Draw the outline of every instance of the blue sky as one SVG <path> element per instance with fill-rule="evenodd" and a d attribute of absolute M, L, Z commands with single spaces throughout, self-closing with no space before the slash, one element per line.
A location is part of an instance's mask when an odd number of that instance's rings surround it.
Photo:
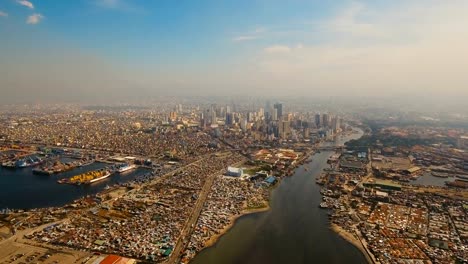
<path fill-rule="evenodd" d="M 47 92 L 59 93 L 68 89 L 87 91 L 104 87 L 122 92 L 129 89 L 138 89 L 149 94 L 169 89 L 185 93 L 199 91 L 210 92 L 264 93 L 267 87 L 271 93 L 282 95 L 290 91 L 325 95 L 348 94 L 391 94 L 416 94 L 426 90 L 434 94 L 449 90 L 455 93 L 466 93 L 466 75 L 459 70 L 466 65 L 468 20 L 465 15 L 468 11 L 468 1 L 406 0 L 388 1 L 248 0 L 231 1 L 97 0 L 59 1 L 55 0 L 0 0 L 0 60 L 0 84 L 14 97 L 17 90 L 28 91 L 32 85 Z"/>
<path fill-rule="evenodd" d="M 21 40 L 32 34 L 40 35 L 36 41 L 46 41 L 49 46 L 51 37 L 55 40 L 52 44 L 65 45 L 88 52 L 114 59 L 130 60 L 139 63 L 153 59 L 163 59 L 199 63 L 199 59 L 223 59 L 227 56 L 231 57 L 274 40 L 279 37 L 259 38 L 260 31 L 274 30 L 279 31 L 304 30 L 307 24 L 332 12 L 336 8 L 331 1 L 286 1 L 245 1 L 174 1 L 108 0 L 58 1 L 54 0 L 30 1 L 35 9 L 28 8 L 13 0 L 3 0 L 0 10 L 9 13 L 8 22 L 2 20 L 3 26 L 14 30 Z M 39 13 L 43 17 L 38 24 L 32 25 L 25 22 L 28 16 Z M 249 46 L 235 38 L 244 40 L 242 36 L 256 38 Z"/>

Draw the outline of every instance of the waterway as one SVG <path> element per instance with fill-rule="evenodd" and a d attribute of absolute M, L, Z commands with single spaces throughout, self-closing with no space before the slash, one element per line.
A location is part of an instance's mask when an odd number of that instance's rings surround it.
<path fill-rule="evenodd" d="M 70 171 L 54 175 L 37 175 L 32 173 L 32 168 L 15 169 L 17 170 L 0 167 L 0 209 L 26 209 L 56 206 L 62 206 L 87 195 L 95 194 L 103 190 L 107 185 L 111 186 L 114 184 L 127 182 L 135 179 L 135 178 L 148 172 L 148 170 L 141 168 L 121 174 L 115 174 L 108 178 L 90 185 L 85 185 L 77 186 L 65 184 L 58 184 L 57 180 L 69 177 L 89 171 L 94 170 L 108 166 L 108 164 L 96 162 L 87 166 L 76 168 Z"/>
<path fill-rule="evenodd" d="M 451 182 L 455 181 L 456 178 L 454 177 L 444 178 L 432 176 L 430 173 L 425 173 L 419 177 L 415 180 L 411 182 L 410 183 L 410 184 L 415 185 L 435 186 L 441 187 L 446 186 L 445 182 L 449 181 Z"/>
<path fill-rule="evenodd" d="M 333 153 L 332 151 L 323 151 L 312 156 L 312 162 L 297 168 L 293 176 L 284 179 L 272 193 L 270 204 L 271 209 L 265 212 L 247 215 L 240 217 L 229 231 L 221 237 L 216 244 L 202 251 L 192 260 L 192 264 L 200 264 L 219 263 L 228 264 L 232 263 L 253 264 L 282 264 L 325 263 L 329 264 L 336 263 L 358 264 L 367 262 L 364 255 L 354 246 L 329 229 L 328 211 L 318 207 L 321 201 L 320 188 L 314 181 L 320 174 L 324 168 L 328 167 L 327 160 Z M 341 138 L 334 143 L 324 143 L 324 145 L 342 144 L 346 141 L 362 137 L 362 131 L 358 134 L 354 134 Z"/>

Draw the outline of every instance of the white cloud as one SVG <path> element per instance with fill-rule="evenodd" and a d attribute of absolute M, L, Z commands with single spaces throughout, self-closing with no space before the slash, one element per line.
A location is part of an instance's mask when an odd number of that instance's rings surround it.
<path fill-rule="evenodd" d="M 35 14 L 34 14 L 28 17 L 26 23 L 29 24 L 35 25 L 36 24 L 40 23 L 41 21 L 44 17 L 43 15 L 37 13 Z"/>
<path fill-rule="evenodd" d="M 312 39 L 306 34 L 302 35 L 303 41 L 309 43 L 292 46 L 275 45 L 263 49 L 250 63 L 251 67 L 249 71 L 254 74 L 259 86 L 278 87 L 286 86 L 293 87 L 299 92 L 320 88 L 325 94 L 348 95 L 381 95 L 406 94 L 426 96 L 461 95 L 468 96 L 466 68 L 468 68 L 468 17 L 466 13 L 468 1 L 431 1 L 427 2 L 399 2 L 384 9 L 373 10 L 368 6 L 355 4 L 326 20 L 317 22 L 310 32 Z M 285 38 L 281 41 L 292 41 Z M 320 42 L 312 41 L 319 38 Z"/>
<path fill-rule="evenodd" d="M 292 49 L 288 46 L 282 45 L 274 45 L 264 48 L 264 52 L 269 53 L 287 53 L 291 52 Z"/>
<path fill-rule="evenodd" d="M 34 9 L 34 6 L 32 2 L 25 0 L 17 0 L 17 3 L 26 7 L 31 8 L 29 9 Z"/>
<path fill-rule="evenodd" d="M 252 40 L 260 38 L 258 37 L 260 36 L 248 35 L 242 35 L 244 36 L 240 36 L 233 38 L 233 41 L 238 42 Z"/>
<path fill-rule="evenodd" d="M 337 16 L 330 20 L 323 23 L 324 30 L 337 33 L 344 33 L 352 35 L 359 37 L 367 36 L 380 37 L 384 37 L 384 32 L 380 30 L 372 23 L 360 20 L 361 16 L 372 16 L 372 12 L 366 8 L 365 4 L 355 2 L 347 8 L 341 11 Z"/>
<path fill-rule="evenodd" d="M 242 35 L 234 37 L 232 40 L 235 42 L 239 42 L 253 40 L 258 39 L 263 37 L 267 30 L 265 28 L 261 27 L 257 27 L 256 29 L 252 31 Z"/>
<path fill-rule="evenodd" d="M 0 17 L 8 17 L 8 14 L 6 12 L 0 11 Z"/>

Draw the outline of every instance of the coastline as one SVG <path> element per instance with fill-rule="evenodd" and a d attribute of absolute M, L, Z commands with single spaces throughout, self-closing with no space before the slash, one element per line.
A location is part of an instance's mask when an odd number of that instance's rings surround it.
<path fill-rule="evenodd" d="M 369 264 L 373 264 L 375 263 L 372 259 L 372 258 L 362 244 L 361 241 L 352 234 L 336 224 L 332 223 L 330 225 L 330 229 L 340 236 L 341 237 L 360 250 L 365 257 L 367 261 Z"/>
<path fill-rule="evenodd" d="M 224 227 L 219 233 L 212 236 L 206 241 L 204 247 L 200 251 L 204 249 L 212 246 L 216 244 L 221 237 L 231 229 L 234 225 L 237 219 L 243 216 L 256 213 L 263 212 L 270 210 L 270 208 L 269 204 L 266 206 L 261 208 L 251 209 L 247 209 L 243 210 L 240 214 L 234 215 L 229 218 L 229 224 Z"/>

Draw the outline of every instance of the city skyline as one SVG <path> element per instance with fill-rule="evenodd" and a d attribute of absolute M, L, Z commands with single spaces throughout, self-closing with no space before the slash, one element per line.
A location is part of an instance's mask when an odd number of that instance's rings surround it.
<path fill-rule="evenodd" d="M 330 3 L 321 1 L 293 1 L 286 4 L 279 1 L 237 1 L 233 3 L 206 1 L 194 3 L 151 2 L 122 0 L 96 0 L 69 2 L 43 1 L 11 1 L 0 3 L 0 33 L 4 36 L 0 51 L 0 84 L 3 88 L 0 103 L 40 101 L 121 100 L 131 97 L 170 95 L 253 95 L 288 96 L 294 94 L 306 97 L 323 96 L 420 96 L 426 98 L 459 98 L 467 95 L 465 70 L 468 60 L 468 19 L 464 14 L 468 7 L 467 1 L 344 1 Z"/>

